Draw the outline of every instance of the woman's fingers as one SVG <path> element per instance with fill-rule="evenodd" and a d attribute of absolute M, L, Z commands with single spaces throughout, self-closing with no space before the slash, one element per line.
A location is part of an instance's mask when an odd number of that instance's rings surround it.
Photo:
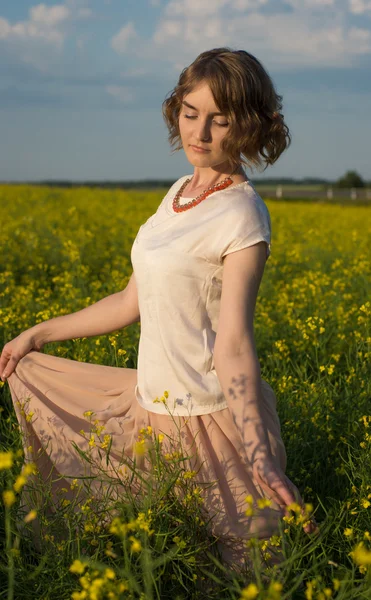
<path fill-rule="evenodd" d="M 9 360 L 11 353 L 12 352 L 8 351 L 6 347 L 4 347 L 0 358 L 0 375 L 2 376 L 5 370 Z"/>
<path fill-rule="evenodd" d="M 19 358 L 14 357 L 16 356 L 11 356 L 4 370 L 1 374 L 1 378 L 3 381 L 9 377 L 13 372 L 19 361 Z"/>
<path fill-rule="evenodd" d="M 265 482 L 258 470 L 255 472 L 254 476 L 257 482 L 266 492 L 268 497 L 283 509 L 285 516 L 291 516 L 288 507 L 292 504 L 298 504 L 301 508 L 302 515 L 306 514 L 304 502 L 298 489 L 287 477 L 286 475 L 277 468 L 267 470 L 266 468 L 264 473 L 266 481 Z M 306 533 L 319 533 L 319 528 L 313 516 L 304 528 L 303 528 Z"/>

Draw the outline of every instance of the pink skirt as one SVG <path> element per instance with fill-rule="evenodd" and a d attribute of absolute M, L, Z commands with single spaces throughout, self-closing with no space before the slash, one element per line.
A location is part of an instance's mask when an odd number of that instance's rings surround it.
<path fill-rule="evenodd" d="M 137 382 L 137 370 L 86 363 L 33 351 L 22 358 L 8 380 L 12 398 L 23 436 L 26 460 L 35 462 L 42 477 L 46 479 L 53 473 L 53 490 L 57 494 L 59 488 L 70 488 L 71 479 L 86 475 L 87 463 L 76 450 L 71 442 L 84 451 L 89 451 L 89 435 L 83 435 L 81 431 L 89 432 L 92 420 L 83 414 L 89 410 L 104 428 L 102 435 L 109 435 L 112 440 L 109 460 L 122 465 L 122 456 L 138 461 L 138 437 L 141 429 L 150 426 L 156 435 L 163 434 L 163 452 L 170 448 L 165 446 L 171 438 L 178 439 L 181 431 L 182 452 L 190 455 L 189 468 L 197 472 L 193 479 L 203 485 L 203 507 L 212 518 L 210 522 L 211 532 L 220 539 L 220 547 L 224 560 L 239 562 L 246 551 L 245 543 L 251 537 L 266 539 L 278 532 L 278 523 L 284 513 L 276 503 L 261 510 L 254 516 L 246 516 L 246 495 L 251 494 L 254 500 L 267 496 L 253 478 L 251 470 L 243 457 L 241 439 L 228 408 L 209 414 L 187 417 L 174 417 L 150 412 L 140 406 L 134 394 L 134 389 Z M 270 385 L 262 379 L 265 418 L 273 456 L 282 470 L 286 470 L 286 452 L 281 436 L 279 419 L 276 410 L 276 397 Z"/>

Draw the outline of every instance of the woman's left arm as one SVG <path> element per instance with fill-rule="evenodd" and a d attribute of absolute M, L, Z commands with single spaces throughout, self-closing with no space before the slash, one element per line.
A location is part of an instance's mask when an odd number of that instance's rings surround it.
<path fill-rule="evenodd" d="M 266 425 L 262 408 L 263 398 L 262 400 L 260 366 L 255 352 L 246 350 L 239 354 L 214 354 L 214 362 L 216 372 L 237 429 L 240 434 L 248 462 L 252 465 L 258 461 L 272 458 L 272 454 Z"/>
<path fill-rule="evenodd" d="M 222 289 L 218 327 L 214 348 L 214 366 L 234 422 L 241 438 L 241 450 L 252 470 L 252 474 L 257 483 L 264 489 L 269 497 L 283 507 L 295 502 L 303 503 L 297 488 L 287 477 L 272 454 L 263 407 L 260 367 L 255 344 L 253 322 L 256 300 L 266 261 L 266 243 L 261 241 L 246 248 L 227 254 L 224 259 Z"/>

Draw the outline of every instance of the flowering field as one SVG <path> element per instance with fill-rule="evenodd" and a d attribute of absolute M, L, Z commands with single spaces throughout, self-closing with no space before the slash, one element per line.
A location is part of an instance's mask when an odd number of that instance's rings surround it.
<path fill-rule="evenodd" d="M 278 535 L 264 541 L 251 539 L 247 548 L 251 564 L 243 571 L 226 570 L 218 559 L 202 508 L 202 493 L 178 451 L 161 453 L 161 440 L 145 429 L 138 440 L 138 455 L 146 451 L 156 470 L 158 485 L 149 491 L 138 477 L 143 493 L 135 496 L 119 477 L 120 502 L 107 495 L 104 501 L 96 502 L 93 495 L 76 510 L 73 500 L 67 499 L 81 482 L 71 481 L 70 490 L 61 490 L 60 510 L 55 516 L 42 509 L 22 512 L 19 495 L 29 478 L 47 494 L 32 465 L 23 465 L 22 443 L 7 383 L 0 382 L 1 405 L 0 422 L 0 598 L 45 599 L 185 599 L 192 598 L 344 600 L 371 598 L 371 258 L 371 207 L 266 200 L 272 218 L 272 253 L 267 263 L 255 313 L 255 332 L 262 375 L 276 391 L 283 438 L 288 456 L 287 476 L 296 484 L 320 526 L 318 535 L 309 536 L 303 532 L 303 520 L 294 504 Z M 126 286 L 132 271 L 129 252 L 139 226 L 155 211 L 162 197 L 162 192 L 76 189 L 19 186 L 0 186 L 2 229 L 0 241 L 0 347 L 24 330 L 43 320 L 78 310 Z M 44 352 L 80 361 L 136 368 L 140 325 L 135 324 L 107 336 L 48 344 Z M 102 433 L 101 449 L 109 454 L 109 444 L 91 414 L 86 416 L 97 441 Z M 29 535 L 37 520 L 41 525 L 41 546 L 36 548 Z M 280 566 L 270 566 L 269 557 L 278 549 L 285 559 Z M 246 510 L 252 510 L 250 498 L 246 499 Z"/>

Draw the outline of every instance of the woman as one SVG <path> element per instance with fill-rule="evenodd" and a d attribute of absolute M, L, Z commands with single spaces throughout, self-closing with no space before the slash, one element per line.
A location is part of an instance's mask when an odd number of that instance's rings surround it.
<path fill-rule="evenodd" d="M 266 538 L 277 531 L 278 522 L 291 502 L 304 503 L 296 487 L 285 475 L 286 455 L 281 437 L 275 395 L 269 384 L 261 378 L 253 332 L 254 309 L 265 263 L 271 252 L 271 225 L 268 209 L 245 174 L 242 165 L 274 164 L 290 142 L 290 134 L 281 114 L 281 99 L 261 63 L 248 52 L 219 48 L 203 53 L 181 73 L 178 84 L 162 105 L 171 144 L 183 149 L 194 170 L 192 175 L 180 178 L 170 189 L 156 211 L 140 228 L 131 250 L 133 273 L 126 288 L 80 311 L 46 321 L 27 330 L 4 346 L 0 361 L 0 372 L 9 384 L 18 418 L 25 435 L 26 456 L 29 442 L 35 450 L 48 447 L 48 461 L 37 465 L 45 478 L 50 469 L 60 477 L 83 474 L 82 462 L 70 441 L 86 450 L 86 441 L 80 432 L 89 428 L 86 411 L 93 411 L 112 441 L 111 458 L 118 458 L 122 451 L 131 458 L 140 428 L 151 426 L 154 433 L 173 437 L 176 425 L 181 429 L 185 448 L 191 451 L 199 482 L 215 481 L 206 492 L 204 506 L 217 517 L 212 522 L 213 531 L 225 540 L 224 555 L 227 560 L 240 560 L 248 537 Z M 48 342 L 106 334 L 139 321 L 141 325 L 137 370 L 84 363 L 37 352 Z M 249 493 L 255 503 L 260 497 L 271 499 L 272 505 L 247 517 L 245 499 Z M 25 419 L 25 397 L 33 421 Z M 311 522 L 304 530 L 312 533 L 316 526 Z M 233 552 L 226 548 L 232 539 Z"/>

